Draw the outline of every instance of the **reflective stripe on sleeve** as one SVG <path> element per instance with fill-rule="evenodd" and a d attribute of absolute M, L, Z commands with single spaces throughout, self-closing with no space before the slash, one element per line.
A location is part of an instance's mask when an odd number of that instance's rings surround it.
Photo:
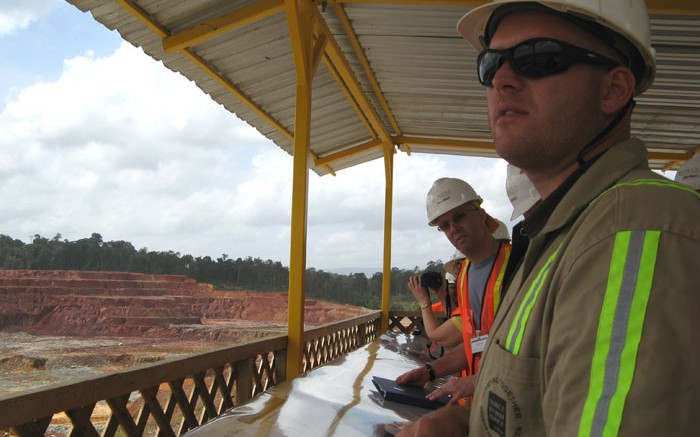
<path fill-rule="evenodd" d="M 650 294 L 661 231 L 621 231 L 616 235 L 606 290 L 596 335 L 595 347 L 592 359 L 589 387 L 579 429 L 579 436 L 617 436 L 619 429 L 626 399 L 632 384 L 647 306 Z"/>
<path fill-rule="evenodd" d="M 508 334 L 504 347 L 514 355 L 518 355 L 522 344 L 525 328 L 531 312 L 550 271 L 551 265 L 559 251 L 558 247 L 540 270 L 532 283 L 519 307 Z"/>

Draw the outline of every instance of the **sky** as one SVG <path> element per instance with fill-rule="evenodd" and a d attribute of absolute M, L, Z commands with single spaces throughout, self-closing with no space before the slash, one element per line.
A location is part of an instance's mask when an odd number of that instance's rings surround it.
<path fill-rule="evenodd" d="M 214 101 L 186 79 L 163 66 L 73 6 L 61 0 L 1 0 L 0 9 L 0 233 L 29 243 L 35 234 L 75 241 L 99 233 L 105 241 L 129 241 L 138 249 L 178 252 L 183 255 L 238 258 L 250 256 L 289 265 L 292 157 Z M 380 269 L 383 263 L 384 165 L 381 159 L 321 177 L 309 172 L 307 267 L 319 269 Z M 426 225 L 425 196 L 433 181 L 441 176 L 466 179 L 485 200 L 483 206 L 490 214 L 510 225 L 511 207 L 505 191 L 506 162 L 496 159 L 400 153 L 395 156 L 394 196 L 391 266 L 403 269 L 424 268 L 430 260 L 448 261 L 455 251 L 443 234 Z"/>

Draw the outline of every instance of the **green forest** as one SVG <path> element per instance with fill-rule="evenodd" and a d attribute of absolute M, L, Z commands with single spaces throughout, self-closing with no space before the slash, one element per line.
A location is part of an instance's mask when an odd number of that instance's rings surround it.
<path fill-rule="evenodd" d="M 5 235 L 0 235 L 0 268 L 7 270 L 27 269 L 32 270 L 71 270 L 136 272 L 140 273 L 184 275 L 200 282 L 211 284 L 218 290 L 287 291 L 289 268 L 276 261 L 247 257 L 230 257 L 226 253 L 213 260 L 210 256 L 195 257 L 172 251 L 150 251 L 146 248 L 137 249 L 128 241 L 103 241 L 101 234 L 93 233 L 90 237 L 73 241 L 65 239 L 59 234 L 50 239 L 35 234 L 30 244 Z M 380 271 L 368 278 L 363 272 L 344 275 L 308 268 L 306 278 L 306 297 L 376 309 L 380 309 L 382 280 L 383 275 Z M 442 271 L 442 261 L 430 261 L 424 270 L 416 267 L 412 270 L 393 268 L 391 272 L 391 310 L 413 310 L 419 308 L 407 285 L 409 277 L 427 270 Z"/>

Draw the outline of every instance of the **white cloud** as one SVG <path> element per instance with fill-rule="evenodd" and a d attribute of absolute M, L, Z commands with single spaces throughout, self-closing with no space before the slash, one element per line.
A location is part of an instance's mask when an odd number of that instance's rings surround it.
<path fill-rule="evenodd" d="M 56 82 L 35 84 L 19 93 L 0 113 L 0 128 L 5 133 L 0 140 L 2 167 L 0 192 L 5 200 L 0 210 L 4 231 L 20 238 L 27 235 L 60 233 L 66 238 L 81 238 L 93 232 L 101 232 L 106 239 L 130 239 L 136 244 L 186 251 L 171 245 L 178 240 L 164 238 L 199 227 L 204 230 L 236 216 L 229 208 L 237 201 L 234 189 L 247 174 L 236 170 L 237 153 L 247 147 L 246 154 L 274 152 L 274 146 L 260 137 L 255 141 L 250 138 L 249 127 L 214 102 L 186 79 L 169 71 L 125 42 L 112 56 L 96 59 L 89 54 L 66 61 L 63 75 Z M 21 198 L 16 204 L 7 200 Z"/>
<path fill-rule="evenodd" d="M 33 22 L 38 20 L 49 11 L 55 0 L 5 0 L 0 5 L 0 36 L 12 34 L 18 31 L 26 28 Z"/>
<path fill-rule="evenodd" d="M 251 256 L 289 263 L 292 174 L 292 158 L 213 101 L 185 78 L 170 71 L 125 42 L 109 57 L 97 57 L 89 52 L 65 61 L 63 73 L 57 81 L 36 83 L 11 97 L 0 113 L 0 197 L 0 233 L 27 241 L 34 233 L 50 238 L 58 233 L 71 240 L 87 237 L 95 231 L 106 240 L 126 240 L 150 250 L 172 250 L 186 255 L 219 257 L 223 252 L 233 258 Z M 325 269 L 344 267 L 382 267 L 384 215 L 384 164 L 377 160 L 321 178 L 310 172 L 309 179 L 307 266 Z M 497 160 L 398 153 L 395 160 L 392 266 L 401 268 L 424 267 L 430 259 L 448 260 L 454 251 L 443 235 L 426 225 L 424 198 L 434 179 L 444 176 L 464 177 L 486 199 L 485 206 L 496 218 L 507 219 L 510 213 L 504 188 L 505 164 Z"/>

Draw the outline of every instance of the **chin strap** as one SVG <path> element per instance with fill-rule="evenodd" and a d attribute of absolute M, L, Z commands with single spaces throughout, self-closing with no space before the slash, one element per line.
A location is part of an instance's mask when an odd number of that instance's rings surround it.
<path fill-rule="evenodd" d="M 621 121 L 625 115 L 633 109 L 636 104 L 635 99 L 630 99 L 626 105 L 622 108 L 611 122 L 583 148 L 580 151 L 577 157 L 577 161 L 582 168 L 585 168 L 591 161 L 586 162 L 584 159 L 584 155 L 593 148 L 609 134 Z"/>

